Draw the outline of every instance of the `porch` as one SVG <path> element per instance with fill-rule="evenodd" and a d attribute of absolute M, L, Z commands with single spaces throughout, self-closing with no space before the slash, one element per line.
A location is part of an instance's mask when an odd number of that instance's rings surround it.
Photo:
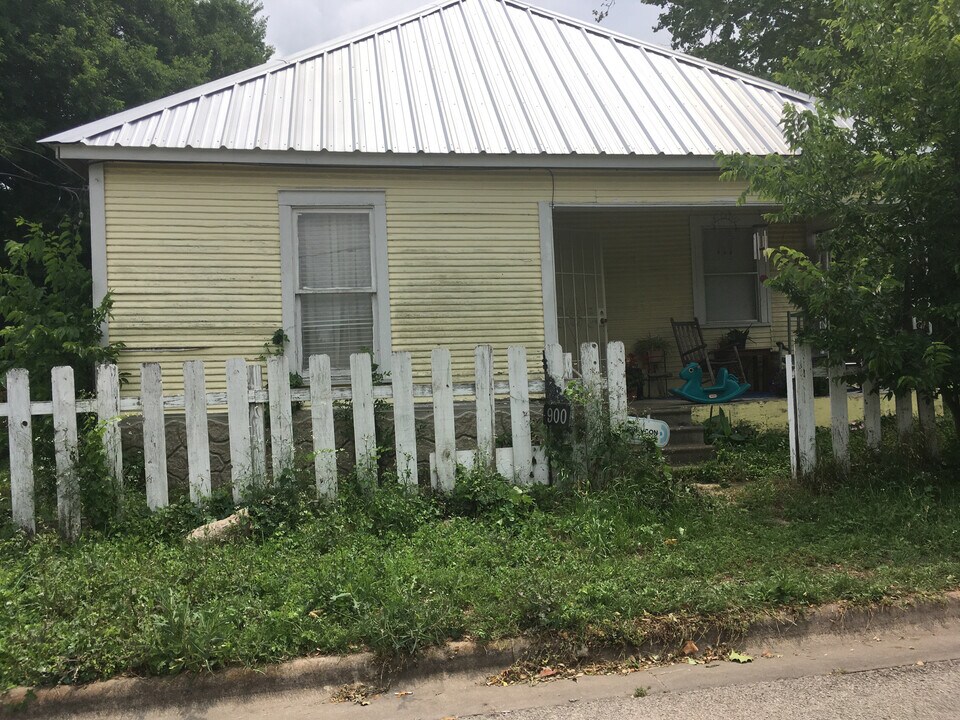
<path fill-rule="evenodd" d="M 677 385 L 676 377 L 682 366 L 671 322 L 699 319 L 707 348 L 730 358 L 733 351 L 722 347 L 739 332 L 749 333 L 739 354 L 753 395 L 773 396 L 778 392 L 779 344 L 789 345 L 788 314 L 792 309 L 785 297 L 763 285 L 770 272 L 763 248 L 783 246 L 804 250 L 811 246 L 807 228 L 801 224 L 765 226 L 761 214 L 765 208 L 727 206 L 645 207 L 554 207 L 550 216 L 552 226 L 547 249 L 553 267 L 544 272 L 545 320 L 548 342 L 552 336 L 564 347 L 575 349 L 585 342 L 595 342 L 601 347 L 613 339 L 624 343 L 628 356 L 628 390 L 633 400 L 668 397 L 667 388 Z"/>

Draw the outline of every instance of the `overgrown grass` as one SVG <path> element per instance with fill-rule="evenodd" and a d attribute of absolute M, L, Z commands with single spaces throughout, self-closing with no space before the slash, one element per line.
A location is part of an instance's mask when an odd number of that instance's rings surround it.
<path fill-rule="evenodd" d="M 462 477 L 452 498 L 420 497 L 391 484 L 367 494 L 344 482 L 339 503 L 329 507 L 313 499 L 309 481 L 292 477 L 252 501 L 252 535 L 220 545 L 184 544 L 183 532 L 230 508 L 223 495 L 203 511 L 181 504 L 150 516 L 132 501 L 122 524 L 68 546 L 47 532 L 30 542 L 10 533 L 0 543 L 0 685 L 81 682 L 123 673 L 161 674 L 272 662 L 300 655 L 370 649 L 384 656 L 404 656 L 449 639 L 487 640 L 524 634 L 588 642 L 629 643 L 711 622 L 735 624 L 773 609 L 841 600 L 861 604 L 960 586 L 960 497 L 951 465 L 930 467 L 892 451 L 875 461 L 859 455 L 855 478 L 802 485 L 788 483 L 782 435 L 762 434 L 723 449 L 709 469 L 679 473 L 685 479 L 750 480 L 728 496 L 709 497 L 678 487 L 666 494 L 663 475 L 613 479 L 601 490 L 578 488 L 520 490 L 478 473 Z"/>

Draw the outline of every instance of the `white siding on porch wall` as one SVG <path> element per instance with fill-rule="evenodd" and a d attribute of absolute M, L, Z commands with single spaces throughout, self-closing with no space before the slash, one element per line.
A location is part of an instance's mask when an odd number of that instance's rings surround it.
<path fill-rule="evenodd" d="M 336 189 L 374 189 L 386 191 L 392 349 L 412 352 L 415 376 L 428 373 L 431 349 L 440 345 L 452 348 L 454 376 L 472 377 L 473 346 L 490 342 L 497 350 L 497 373 L 506 371 L 506 346 L 521 343 L 534 350 L 544 343 L 538 203 L 555 197 L 557 203 L 599 204 L 734 203 L 742 186 L 718 181 L 716 173 L 589 172 L 390 170 L 347 171 L 248 166 L 106 163 L 105 170 L 107 282 L 115 301 L 110 338 L 127 344 L 120 364 L 133 380 L 125 392 L 137 392 L 135 366 L 143 361 L 163 360 L 165 390 L 181 391 L 180 363 L 190 358 L 218 362 L 235 355 L 255 359 L 281 321 L 279 190 Z M 536 353 L 530 353 L 531 369 L 540 366 Z M 222 389 L 212 377 L 208 389 Z M 677 251 L 689 253 L 688 239 Z"/>

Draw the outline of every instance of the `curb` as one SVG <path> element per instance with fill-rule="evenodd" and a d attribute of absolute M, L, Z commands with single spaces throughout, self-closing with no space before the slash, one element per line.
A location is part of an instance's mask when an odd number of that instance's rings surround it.
<path fill-rule="evenodd" d="M 307 688 L 334 688 L 351 683 L 383 681 L 400 675 L 406 679 L 471 672 L 497 672 L 528 655 L 538 647 L 533 640 L 513 639 L 482 645 L 475 642 L 451 642 L 442 647 L 428 649 L 398 672 L 392 671 L 371 653 L 304 658 L 260 669 L 235 668 L 204 675 L 184 674 L 168 678 L 120 678 L 78 686 L 61 686 L 45 689 L 15 688 L 0 699 L 0 713 L 23 718 L 61 716 L 83 712 L 124 710 L 134 712 L 162 706 L 209 706 L 220 700 L 291 691 Z M 739 640 L 759 642 L 770 639 L 847 633 L 903 625 L 931 624 L 960 617 L 960 591 L 952 591 L 934 599 L 919 599 L 906 606 L 847 607 L 837 603 L 821 606 L 801 616 L 793 616 L 783 613 L 754 622 L 739 636 Z M 614 652 L 599 650 L 594 656 L 624 655 L 624 649 Z M 714 631 L 701 634 L 707 638 L 730 635 Z M 654 653 L 664 647 L 650 649 Z"/>

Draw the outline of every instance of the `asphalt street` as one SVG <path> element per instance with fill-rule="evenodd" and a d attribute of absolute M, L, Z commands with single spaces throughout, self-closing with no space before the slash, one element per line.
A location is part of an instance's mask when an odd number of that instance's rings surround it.
<path fill-rule="evenodd" d="M 928 720 L 960 718 L 960 663 L 952 661 L 852 673 L 811 676 L 802 678 L 677 693 L 659 692 L 652 688 L 645 697 L 616 698 L 515 711 L 469 716 L 481 720 L 660 720 L 666 718 L 681 718 L 685 720 L 788 720 L 841 718 L 845 720 L 902 720 L 906 718 Z"/>

